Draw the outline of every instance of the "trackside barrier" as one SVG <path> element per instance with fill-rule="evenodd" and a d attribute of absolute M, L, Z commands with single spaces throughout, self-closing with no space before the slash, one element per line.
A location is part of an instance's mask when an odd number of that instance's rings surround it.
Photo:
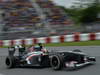
<path fill-rule="evenodd" d="M 74 42 L 83 41 L 96 40 L 100 40 L 100 33 L 93 33 L 81 34 L 77 33 L 79 34 L 66 35 L 56 36 L 49 37 L 35 38 L 22 39 L 12 40 L 0 40 L 0 47 L 6 46 L 19 45 L 19 44 L 30 45 L 38 43 L 57 43 L 70 42 Z"/>

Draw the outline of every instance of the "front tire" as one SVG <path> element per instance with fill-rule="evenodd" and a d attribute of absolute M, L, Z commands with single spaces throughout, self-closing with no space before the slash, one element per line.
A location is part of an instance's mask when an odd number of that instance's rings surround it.
<path fill-rule="evenodd" d="M 58 54 L 57 54 L 55 55 L 54 55 L 51 57 L 50 64 L 53 70 L 61 70 L 63 67 L 64 62 L 63 61 L 63 56 Z"/>

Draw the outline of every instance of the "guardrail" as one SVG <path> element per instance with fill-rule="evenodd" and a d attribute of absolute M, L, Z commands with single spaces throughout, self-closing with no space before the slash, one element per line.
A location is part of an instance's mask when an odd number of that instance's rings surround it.
<path fill-rule="evenodd" d="M 6 46 L 19 45 L 19 44 L 30 45 L 38 43 L 57 43 L 70 42 L 74 42 L 83 41 L 96 40 L 100 40 L 100 33 L 92 33 L 82 34 L 76 33 L 78 34 L 67 35 L 55 36 L 49 37 L 35 38 L 22 39 L 12 40 L 0 40 L 0 47 Z"/>

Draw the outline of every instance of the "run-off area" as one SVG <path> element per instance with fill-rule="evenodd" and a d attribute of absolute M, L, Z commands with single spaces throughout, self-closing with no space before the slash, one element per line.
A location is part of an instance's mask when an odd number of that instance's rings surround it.
<path fill-rule="evenodd" d="M 81 46 L 83 47 L 76 46 L 72 46 L 74 47 L 70 46 L 68 47 L 47 47 L 48 50 L 59 50 L 68 51 L 76 49 L 79 49 L 88 54 L 96 57 L 97 61 L 95 65 L 87 66 L 83 68 L 73 71 L 68 71 L 64 70 L 58 71 L 54 71 L 50 68 L 31 68 L 33 67 L 29 68 L 19 68 L 11 69 L 7 69 L 5 64 L 4 61 L 5 63 L 5 58 L 7 55 L 7 48 L 0 48 L 0 75 L 45 75 L 43 74 L 52 75 L 99 75 L 100 73 L 100 46 L 88 46 L 90 47 L 86 46 Z"/>

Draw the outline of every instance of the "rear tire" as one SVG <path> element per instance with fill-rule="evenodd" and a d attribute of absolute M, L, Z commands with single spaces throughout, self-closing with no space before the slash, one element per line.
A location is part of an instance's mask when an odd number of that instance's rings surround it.
<path fill-rule="evenodd" d="M 11 68 L 15 68 L 16 66 L 16 58 L 13 56 L 9 56 L 7 57 L 6 58 L 5 63 L 8 69 L 9 68 L 10 69 Z"/>
<path fill-rule="evenodd" d="M 63 67 L 64 61 L 63 63 L 64 59 L 63 61 L 63 56 L 59 54 L 55 54 L 57 55 L 53 55 L 50 60 L 50 64 L 53 70 L 61 70 Z"/>

